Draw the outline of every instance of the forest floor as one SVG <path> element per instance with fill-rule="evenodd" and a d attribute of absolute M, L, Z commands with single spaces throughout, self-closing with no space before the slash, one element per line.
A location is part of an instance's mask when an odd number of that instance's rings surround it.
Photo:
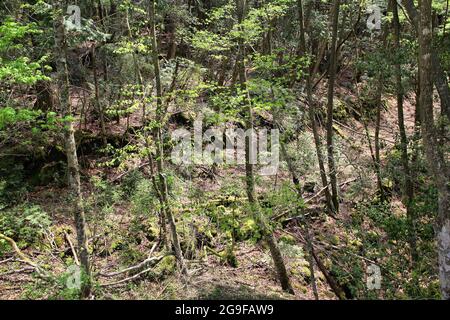
<path fill-rule="evenodd" d="M 278 285 L 268 250 L 262 245 L 246 241 L 236 243 L 235 255 L 238 261 L 238 267 L 230 267 L 214 255 L 201 256 L 187 261 L 190 274 L 189 283 L 183 283 L 177 271 L 156 280 L 150 276 L 143 277 L 117 285 L 108 285 L 97 288 L 95 298 L 100 299 L 314 299 L 309 281 L 308 265 L 305 259 L 286 259 L 296 296 L 283 293 Z M 357 179 L 363 177 L 368 183 L 367 188 L 374 190 L 374 175 L 370 169 L 371 157 L 367 142 L 362 124 L 355 120 L 350 120 L 345 123 L 336 122 L 337 144 L 340 150 L 339 161 L 340 170 L 338 177 L 342 190 L 349 190 Z M 34 297 L 36 286 L 29 284 L 33 277 L 30 271 L 12 255 L 0 261 L 0 296 L 4 299 L 16 299 Z M 67 212 L 66 201 L 57 196 L 67 191 L 53 186 L 38 188 L 30 195 L 33 202 L 41 205 L 52 217 L 55 227 L 52 232 L 66 228 L 75 240 L 71 219 Z M 386 98 L 387 108 L 383 111 L 380 138 L 384 141 L 383 156 L 391 149 L 396 139 L 395 133 L 398 132 L 395 99 Z M 324 214 L 319 214 L 311 227 L 317 247 L 326 250 L 320 240 L 344 236 L 339 223 Z M 51 266 L 51 271 L 57 274 L 64 272 L 66 265 L 57 252 L 50 253 L 27 247 L 23 252 L 42 266 Z M 215 179 L 199 179 L 196 186 L 205 192 L 205 196 L 213 194 L 218 190 L 223 177 L 234 178 L 245 175 L 243 170 L 225 169 L 219 171 Z M 117 251 L 105 256 L 97 255 L 93 262 L 95 272 L 113 272 L 127 266 L 118 261 Z M 349 219 L 350 212 L 358 197 L 370 196 L 370 192 L 358 194 L 354 193 L 342 192 L 342 194 L 354 194 L 342 198 L 340 219 L 343 224 Z M 129 228 L 130 214 L 127 206 L 115 206 L 111 214 L 112 223 L 124 229 Z M 319 297 L 323 299 L 336 299 L 322 273 L 316 268 L 315 273 L 317 280 Z M 284 168 L 277 176 L 265 177 L 264 183 L 260 183 L 260 191 L 290 179 L 288 172 Z M 286 224 L 285 229 L 277 232 L 276 237 L 280 238 L 285 234 L 292 236 L 303 245 L 303 236 L 296 224 Z M 414 124 L 414 109 L 408 98 L 405 103 L 405 118 L 408 131 L 412 131 Z M 151 242 L 145 241 L 139 246 L 144 252 L 150 250 Z M 317 178 L 317 171 L 303 177 L 303 182 Z M 321 197 L 317 197 L 308 205 L 317 206 L 323 204 Z M 51 297 L 51 293 L 42 292 L 40 298 Z M 100 277 L 100 283 L 105 284 L 109 283 L 109 279 Z M 369 124 L 370 136 L 374 135 L 373 124 Z M 59 253 L 70 251 L 67 245 Z M 109 176 L 118 176 L 115 172 L 108 171 Z M 304 195 L 306 199 L 313 197 L 314 193 Z M 399 201 L 392 203 L 403 209 Z"/>

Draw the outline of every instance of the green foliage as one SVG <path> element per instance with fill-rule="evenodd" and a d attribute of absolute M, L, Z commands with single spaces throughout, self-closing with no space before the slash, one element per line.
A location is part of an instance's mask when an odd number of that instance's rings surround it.
<path fill-rule="evenodd" d="M 38 300 L 40 299 L 53 300 L 79 300 L 81 296 L 81 287 L 79 288 L 66 285 L 72 281 L 73 273 L 68 270 L 52 277 L 46 281 L 37 278 L 33 281 L 25 284 L 23 291 L 20 296 L 24 299 Z M 83 270 L 80 270 L 80 286 L 87 282 L 89 278 Z"/>
<path fill-rule="evenodd" d="M 18 122 L 29 122 L 35 120 L 42 113 L 38 110 L 21 109 L 17 110 L 11 107 L 5 107 L 0 109 L 0 130 L 4 130 L 8 125 L 12 125 Z"/>
<path fill-rule="evenodd" d="M 158 208 L 156 195 L 155 195 L 152 183 L 149 179 L 143 179 L 138 182 L 131 198 L 132 208 L 132 212 L 137 215 L 144 216 L 149 216 L 155 213 L 155 209 Z"/>
<path fill-rule="evenodd" d="M 242 23 L 238 23 L 232 17 L 236 5 L 231 1 L 220 7 L 210 10 L 209 17 L 206 22 L 215 31 L 201 30 L 194 32 L 190 40 L 192 46 L 197 49 L 214 52 L 222 52 L 230 49 L 236 46 L 238 39 L 242 39 L 247 44 L 253 44 L 261 39 L 263 32 L 267 31 L 269 27 L 269 22 L 274 19 L 283 17 L 293 2 L 292 0 L 274 0 L 259 8 L 251 7 Z"/>
<path fill-rule="evenodd" d="M 4 84 L 9 83 L 9 84 L 13 83 L 31 85 L 40 80 L 50 80 L 43 72 L 41 69 L 46 68 L 43 63 L 46 61 L 47 57 L 43 56 L 37 61 L 31 61 L 29 57 L 25 56 L 17 56 L 18 52 L 25 54 L 26 52 L 24 43 L 26 35 L 27 36 L 40 33 L 40 31 L 34 23 L 22 25 L 9 18 L 0 25 L 0 79 Z"/>
<path fill-rule="evenodd" d="M 23 199 L 26 194 L 27 190 L 27 186 L 23 183 L 24 177 L 24 169 L 23 164 L 19 163 L 15 163 L 13 159 L 9 158 L 10 159 L 4 159 L 1 164 L 0 169 L 1 176 L 0 181 L 0 210 Z"/>
<path fill-rule="evenodd" d="M 107 181 L 97 176 L 91 176 L 90 182 L 92 183 L 93 189 L 89 197 L 85 201 L 85 205 L 88 210 L 94 210 L 97 214 L 96 219 L 95 217 L 96 222 L 102 221 L 109 217 L 114 211 L 114 206 L 118 204 L 122 199 L 122 190 L 117 186 L 112 185 Z"/>
<path fill-rule="evenodd" d="M 298 196 L 297 192 L 292 184 L 288 182 L 284 182 L 280 187 L 273 191 L 268 193 L 266 197 L 266 202 L 262 202 L 262 206 L 271 208 L 275 215 L 282 213 L 286 213 L 285 216 L 287 217 L 294 216 L 298 215 L 301 209 L 305 208 L 305 206 L 302 198 Z"/>
<path fill-rule="evenodd" d="M 158 277 L 163 278 L 174 273 L 176 270 L 177 264 L 176 257 L 172 255 L 170 255 L 165 257 L 159 262 L 155 268 L 155 272 Z"/>
<path fill-rule="evenodd" d="M 0 232 L 14 239 L 18 244 L 18 246 L 23 248 L 38 242 L 44 234 L 45 230 L 51 225 L 51 220 L 48 214 L 44 211 L 39 206 L 31 204 L 22 204 L 22 205 L 7 209 L 4 209 L 0 217 Z M 6 244 L 3 240 L 0 240 L 0 253 L 5 248 Z"/>
<path fill-rule="evenodd" d="M 124 176 L 121 182 L 120 187 L 126 199 L 130 198 L 134 193 L 136 190 L 138 185 L 144 178 L 143 174 L 138 170 L 132 170 L 132 171 Z"/>
<path fill-rule="evenodd" d="M 133 144 L 129 144 L 123 147 L 116 147 L 110 144 L 106 144 L 108 145 L 101 150 L 101 151 L 107 154 L 111 154 L 107 161 L 101 162 L 98 165 L 101 167 L 117 167 L 121 169 L 126 168 L 127 161 L 135 157 L 139 150 L 138 146 Z"/>
<path fill-rule="evenodd" d="M 85 41 L 92 41 L 105 42 L 112 36 L 99 30 L 92 19 L 85 19 L 81 16 L 81 29 L 73 28 L 69 28 L 71 23 L 68 21 L 66 21 L 66 30 L 69 35 L 67 38 L 69 45 L 76 45 Z"/>

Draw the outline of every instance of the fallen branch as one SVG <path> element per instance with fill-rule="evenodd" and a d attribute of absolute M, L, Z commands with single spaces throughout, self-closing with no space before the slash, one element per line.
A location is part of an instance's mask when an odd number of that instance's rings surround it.
<path fill-rule="evenodd" d="M 12 274 L 20 273 L 28 271 L 35 270 L 35 268 L 33 267 L 23 267 L 25 268 L 20 268 L 22 269 L 8 271 L 0 274 L 0 277 L 2 277 Z"/>
<path fill-rule="evenodd" d="M 323 194 L 323 192 L 327 189 L 329 185 L 327 186 L 322 188 L 315 194 L 309 198 L 304 201 L 304 205 L 309 203 L 316 198 Z M 277 220 L 292 211 L 288 210 L 287 210 L 271 218 L 273 220 Z M 351 178 L 340 184 L 339 185 L 340 188 L 358 179 L 356 178 Z M 298 219 L 298 218 L 310 215 L 310 213 L 307 213 L 301 216 L 297 216 L 286 219 L 285 221 L 289 221 L 291 220 Z M 334 216 L 330 215 L 332 217 L 336 219 Z"/>
<path fill-rule="evenodd" d="M 17 245 L 15 241 L 11 238 L 1 233 L 0 234 L 0 239 L 3 239 L 10 243 L 11 246 L 17 254 L 22 260 L 25 263 L 33 267 L 40 276 L 44 278 L 50 278 L 50 275 L 37 264 L 34 262 L 23 253 Z"/>
<path fill-rule="evenodd" d="M 352 132 L 353 133 L 360 135 L 365 135 L 365 133 L 363 133 L 359 132 L 348 126 L 336 120 L 333 120 L 333 122 L 346 129 Z M 381 137 L 379 137 L 380 140 L 384 140 L 386 142 L 393 144 L 395 144 L 395 142 L 391 140 Z M 375 137 L 369 134 L 370 137 L 373 138 Z"/>
<path fill-rule="evenodd" d="M 75 260 L 76 265 L 80 266 L 80 263 L 77 256 L 76 251 L 68 233 L 64 230 L 64 235 L 69 245 L 74 257 L 74 262 Z"/>
<path fill-rule="evenodd" d="M 324 276 L 330 286 L 332 290 L 340 300 L 345 300 L 346 298 L 344 291 L 334 278 L 327 270 L 327 269 L 320 259 L 318 257 L 315 252 L 312 245 L 312 249 L 311 252 L 318 267 Z"/>
<path fill-rule="evenodd" d="M 136 265 L 127 268 L 116 272 L 108 273 L 101 273 L 100 271 L 99 275 L 105 277 L 112 277 L 138 269 L 144 268 L 147 264 L 158 259 L 160 257 L 151 257 L 159 242 L 156 242 L 151 249 L 149 253 L 148 258 L 144 260 Z"/>
<path fill-rule="evenodd" d="M 314 199 L 321 195 L 328 187 L 328 185 L 320 190 L 314 195 L 311 197 L 307 199 L 306 199 L 304 203 L 306 204 L 310 202 Z M 340 189 L 341 188 L 346 185 L 358 179 L 356 178 L 352 178 L 347 180 L 346 181 L 339 184 Z"/>
<path fill-rule="evenodd" d="M 319 196 L 328 188 L 330 184 L 328 184 L 328 185 L 320 189 L 316 194 L 309 198 L 304 201 L 305 205 L 306 204 L 310 202 Z"/>
<path fill-rule="evenodd" d="M 137 278 L 143 274 L 150 271 L 154 268 L 154 265 L 152 265 L 152 266 L 134 275 L 115 282 L 100 284 L 101 287 L 110 286 L 112 286 L 120 284 L 133 280 Z M 158 262 L 162 260 L 165 256 L 166 255 L 160 255 L 162 256 L 158 256 L 151 259 L 154 261 L 156 261 Z"/>
<path fill-rule="evenodd" d="M 320 271 L 321 271 L 330 287 L 337 297 L 341 300 L 345 300 L 346 298 L 345 294 L 343 290 L 332 275 L 330 274 L 325 266 L 316 254 L 315 251 L 315 247 L 316 247 L 313 242 L 313 239 L 310 239 L 311 246 L 310 248 L 310 252 L 312 255 Z M 302 236 L 300 234 L 301 238 L 300 240 L 299 236 L 295 234 L 289 232 L 285 230 L 281 230 L 284 232 L 288 234 L 301 241 L 303 243 L 307 244 L 308 241 Z"/>
<path fill-rule="evenodd" d="M 112 179 L 111 182 L 115 182 L 121 179 L 126 175 L 132 172 L 140 169 L 150 164 L 149 162 L 145 162 L 140 165 L 125 172 Z"/>
<path fill-rule="evenodd" d="M 15 260 L 13 259 L 15 258 L 12 257 L 8 258 L 4 260 L 0 261 L 0 264 L 6 263 L 7 262 Z"/>

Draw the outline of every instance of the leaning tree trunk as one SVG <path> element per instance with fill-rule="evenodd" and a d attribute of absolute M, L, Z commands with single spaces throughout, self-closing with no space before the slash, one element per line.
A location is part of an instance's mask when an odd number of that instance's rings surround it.
<path fill-rule="evenodd" d="M 78 250 L 81 266 L 88 277 L 87 281 L 84 281 L 81 290 L 83 297 L 89 296 L 91 288 L 90 273 L 90 267 L 88 249 L 88 242 L 86 232 L 86 226 L 83 197 L 81 191 L 81 186 L 79 169 L 73 123 L 69 118 L 73 116 L 69 88 L 69 81 L 67 65 L 67 47 L 66 36 L 63 17 L 61 13 L 64 1 L 55 1 L 54 3 L 58 13 L 54 22 L 55 38 L 55 55 L 57 71 L 59 103 L 60 109 L 65 120 L 64 125 L 64 135 L 68 169 L 68 181 L 71 199 L 74 203 L 73 208 L 74 217 L 77 235 Z"/>
<path fill-rule="evenodd" d="M 175 255 L 179 263 L 181 272 L 184 276 L 188 275 L 181 248 L 178 236 L 175 220 L 170 206 L 169 199 L 168 187 L 164 171 L 164 149 L 162 133 L 162 128 L 165 122 L 164 115 L 164 109 L 162 103 L 162 88 L 156 35 L 155 18 L 156 0 L 149 0 L 149 10 L 150 32 L 152 47 L 152 59 L 155 75 L 156 95 L 156 123 L 153 132 L 156 145 L 156 164 L 158 173 L 159 185 L 159 192 L 161 196 L 162 205 L 162 209 L 168 221 L 172 238 L 172 244 L 174 248 Z"/>
<path fill-rule="evenodd" d="M 329 78 L 328 82 L 327 103 L 327 122 L 326 126 L 327 132 L 327 148 L 329 172 L 334 210 L 339 213 L 339 206 L 337 184 L 337 175 L 334 156 L 333 127 L 333 115 L 334 93 L 334 87 L 336 74 L 337 60 L 337 37 L 340 0 L 334 0 L 331 12 L 332 22 L 332 36 L 330 48 Z"/>
<path fill-rule="evenodd" d="M 251 156 L 250 151 L 252 142 L 250 138 L 246 139 L 245 146 L 246 162 L 245 160 L 247 194 L 251 209 L 255 213 L 255 218 L 262 233 L 264 239 L 268 245 L 281 285 L 283 290 L 289 293 L 294 294 L 281 252 L 273 235 L 270 231 L 266 221 L 258 206 L 258 202 L 255 195 L 255 187 L 253 165 L 250 160 Z M 237 66 L 239 77 L 240 87 L 244 95 L 243 99 L 243 103 L 247 108 L 246 130 L 254 131 L 253 124 L 253 117 L 251 103 L 248 92 L 244 58 L 245 56 L 245 47 L 242 37 L 240 37 L 239 41 L 237 61 Z M 242 23 L 245 15 L 246 0 L 236 0 L 237 14 L 239 23 Z"/>
<path fill-rule="evenodd" d="M 422 122 L 422 133 L 427 161 L 430 171 L 433 176 L 438 192 L 438 214 L 436 224 L 436 231 L 439 268 L 439 275 L 442 299 L 450 300 L 450 212 L 449 203 L 450 193 L 448 184 L 450 180 L 450 177 L 445 157 L 445 151 L 447 143 L 444 138 L 439 140 L 439 128 L 434 124 L 433 109 L 433 72 L 432 45 L 432 11 L 431 0 L 421 0 L 419 3 L 420 8 L 419 35 L 419 60 L 420 82 L 420 107 Z"/>

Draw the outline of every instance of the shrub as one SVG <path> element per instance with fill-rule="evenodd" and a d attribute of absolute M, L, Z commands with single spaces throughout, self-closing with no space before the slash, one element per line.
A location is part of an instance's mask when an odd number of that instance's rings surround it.
<path fill-rule="evenodd" d="M 37 242 L 44 233 L 45 229 L 51 225 L 51 220 L 47 213 L 38 206 L 29 204 L 19 205 L 8 210 L 4 210 L 0 218 L 0 232 L 14 239 L 18 243 L 19 247 L 26 247 Z M 0 240 L 0 253 L 2 252 L 2 248 L 4 249 L 6 245 L 5 241 Z"/>

